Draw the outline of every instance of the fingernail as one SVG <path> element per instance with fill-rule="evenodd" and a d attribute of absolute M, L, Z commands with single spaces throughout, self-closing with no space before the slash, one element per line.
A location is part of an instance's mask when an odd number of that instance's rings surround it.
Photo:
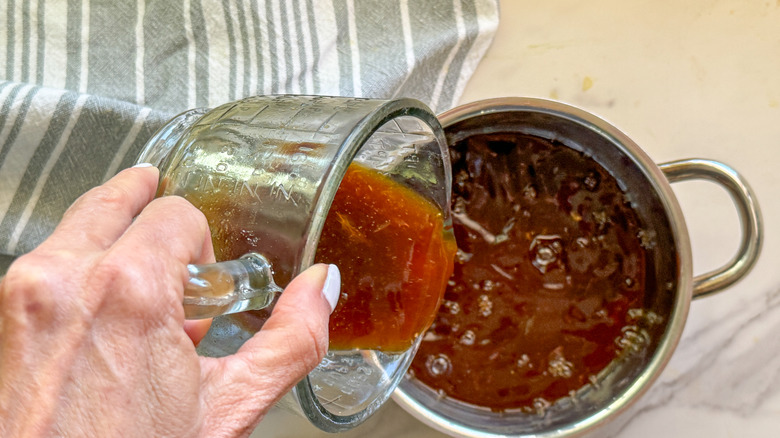
<path fill-rule="evenodd" d="M 149 163 L 139 163 L 135 165 L 132 167 L 137 168 L 154 167 L 153 164 Z"/>
<path fill-rule="evenodd" d="M 332 313 L 336 306 L 340 296 L 341 278 L 340 272 L 337 265 L 329 264 L 326 279 L 323 286 L 322 293 L 330 305 Z"/>

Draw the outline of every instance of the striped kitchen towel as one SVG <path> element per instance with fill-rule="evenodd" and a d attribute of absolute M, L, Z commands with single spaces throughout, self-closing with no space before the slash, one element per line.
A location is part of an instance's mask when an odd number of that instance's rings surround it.
<path fill-rule="evenodd" d="M 498 23 L 498 0 L 136 0 L 108 2 L 89 0 L 1 0 L 0 5 L 0 135 L 0 273 L 4 272 L 10 259 L 37 246 L 51 232 L 67 207 L 81 194 L 131 164 L 148 138 L 174 114 L 193 107 L 212 107 L 250 95 L 287 93 L 374 97 L 414 96 L 439 112 L 456 105 L 466 83 L 491 42 Z"/>

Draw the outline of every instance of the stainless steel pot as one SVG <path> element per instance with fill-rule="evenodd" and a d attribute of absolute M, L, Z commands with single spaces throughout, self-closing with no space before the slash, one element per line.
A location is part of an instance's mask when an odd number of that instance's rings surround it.
<path fill-rule="evenodd" d="M 516 412 L 495 412 L 461 403 L 441 396 L 408 375 L 392 396 L 400 406 L 427 425 L 453 436 L 468 437 L 569 437 L 583 435 L 618 415 L 639 398 L 657 378 L 669 360 L 681 336 L 691 300 L 725 289 L 746 275 L 754 264 L 761 249 L 762 227 L 758 203 L 749 186 L 737 172 L 725 164 L 710 160 L 690 159 L 656 165 L 632 140 L 607 122 L 585 111 L 556 102 L 526 98 L 501 98 L 472 103 L 451 110 L 439 116 L 450 145 L 475 134 L 502 132 L 517 132 L 554 140 L 590 156 L 617 178 L 652 237 L 651 264 L 647 275 L 646 308 L 662 318 L 650 333 L 649 341 L 638 354 L 626 355 L 615 360 L 590 383 L 569 397 L 560 400 L 539 414 Z M 694 179 L 709 180 L 724 187 L 732 197 L 741 222 L 741 243 L 735 256 L 719 269 L 694 277 L 688 231 L 670 183 Z"/>

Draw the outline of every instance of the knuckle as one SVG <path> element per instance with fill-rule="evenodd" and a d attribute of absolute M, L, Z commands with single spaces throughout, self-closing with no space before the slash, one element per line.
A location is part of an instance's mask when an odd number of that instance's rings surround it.
<path fill-rule="evenodd" d="M 150 205 L 155 209 L 160 209 L 164 211 L 168 214 L 176 217 L 177 222 L 184 221 L 188 224 L 202 230 L 208 228 L 208 223 L 205 215 L 191 203 L 182 196 L 167 196 L 155 199 Z"/>
<path fill-rule="evenodd" d="M 125 278 L 132 275 L 132 264 L 126 264 L 122 266 L 120 261 L 114 257 L 106 256 L 93 268 L 93 281 L 99 284 L 110 286 L 120 283 L 121 284 Z"/>
<path fill-rule="evenodd" d="M 175 295 L 170 286 L 173 282 L 174 270 L 156 257 L 147 253 L 131 254 L 124 252 L 109 252 L 96 265 L 91 276 L 93 288 L 105 291 L 105 302 L 111 307 L 119 310 L 125 315 L 135 317 L 141 316 L 146 317 L 161 316 L 168 313 L 173 306 Z"/>
<path fill-rule="evenodd" d="M 54 299 L 55 292 L 62 287 L 63 280 L 59 270 L 52 267 L 56 266 L 50 259 L 33 253 L 29 253 L 20 257 L 10 266 L 6 275 L 3 279 L 0 289 L 0 308 L 5 314 L 30 315 L 36 315 L 46 318 L 50 318 L 55 310 L 56 303 Z"/>
<path fill-rule="evenodd" d="M 118 300 L 124 302 L 128 305 L 132 305 L 135 300 L 133 299 L 134 291 L 146 287 L 150 275 L 138 266 L 138 262 L 122 257 L 115 256 L 112 254 L 107 254 L 94 266 L 90 281 L 95 289 L 101 289 L 106 291 L 110 294 L 112 299 Z"/>
<path fill-rule="evenodd" d="M 95 202 L 101 204 L 106 204 L 112 206 L 122 205 L 122 206 L 127 204 L 129 200 L 129 194 L 125 191 L 119 188 L 108 185 L 102 185 L 89 190 L 84 196 L 84 201 Z"/>
<path fill-rule="evenodd" d="M 131 201 L 130 194 L 119 188 L 113 187 L 109 185 L 102 185 L 91 189 L 76 200 L 65 212 L 63 216 L 63 220 L 80 214 L 101 214 L 101 210 L 126 210 Z"/>
<path fill-rule="evenodd" d="M 300 363 L 306 368 L 307 372 L 315 368 L 326 354 L 328 349 L 328 339 L 326 331 L 315 324 L 306 322 L 299 332 L 292 334 L 293 338 L 290 339 L 291 347 L 291 351 L 295 353 L 295 360 Z"/>
<path fill-rule="evenodd" d="M 328 338 L 327 333 L 318 333 L 312 333 L 314 350 L 317 356 L 312 357 L 312 363 L 308 364 L 310 368 L 313 369 L 320 363 L 327 353 L 328 349 Z"/>
<path fill-rule="evenodd" d="M 120 308 L 124 308 L 129 312 L 133 310 L 136 302 L 135 295 L 135 291 L 140 288 L 147 287 L 142 283 L 144 279 L 134 263 L 129 263 L 129 260 L 121 261 L 118 257 L 106 256 L 101 259 L 94 267 L 90 279 L 92 289 L 105 291 L 105 297 L 108 303 L 118 303 Z M 135 284 L 135 288 L 130 286 Z"/>

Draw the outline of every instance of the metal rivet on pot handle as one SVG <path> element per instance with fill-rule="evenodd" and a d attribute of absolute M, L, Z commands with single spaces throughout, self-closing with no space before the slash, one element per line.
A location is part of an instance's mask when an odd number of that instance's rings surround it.
<path fill-rule="evenodd" d="M 762 221 L 759 206 L 755 195 L 745 180 L 734 169 L 717 161 L 701 159 L 688 159 L 658 165 L 671 183 L 687 180 L 699 179 L 712 181 L 724 187 L 730 195 L 736 208 L 741 224 L 742 232 L 740 245 L 735 256 L 725 265 L 713 271 L 694 277 L 693 284 L 693 297 L 697 298 L 721 291 L 744 277 L 753 267 L 761 249 L 763 237 Z"/>

